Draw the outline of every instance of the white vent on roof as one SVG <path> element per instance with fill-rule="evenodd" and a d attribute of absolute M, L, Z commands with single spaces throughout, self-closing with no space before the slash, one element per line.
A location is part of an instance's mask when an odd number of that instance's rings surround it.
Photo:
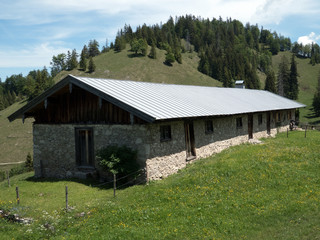
<path fill-rule="evenodd" d="M 244 80 L 236 80 L 235 84 L 235 88 L 240 88 L 245 89 L 245 87 Z"/>

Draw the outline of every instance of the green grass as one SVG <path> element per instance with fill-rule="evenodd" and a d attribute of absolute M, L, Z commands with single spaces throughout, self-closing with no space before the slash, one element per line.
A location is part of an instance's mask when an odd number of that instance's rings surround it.
<path fill-rule="evenodd" d="M 320 239 L 319 203 L 320 199 L 320 148 L 320 132 L 311 130 L 304 139 L 304 132 L 290 132 L 288 139 L 285 134 L 280 134 L 274 139 L 264 139 L 264 144 L 258 145 L 246 144 L 230 148 L 217 155 L 198 161 L 164 180 L 153 182 L 146 186 L 136 186 L 117 191 L 117 196 L 114 200 L 112 190 L 94 187 L 83 183 L 68 181 L 34 181 L 30 173 L 12 178 L 12 186 L 19 186 L 21 202 L 20 207 L 14 210 L 35 219 L 33 224 L 26 226 L 10 223 L 0 220 L 0 235 L 7 239 L 38 239 L 42 238 L 65 239 Z M 15 188 L 6 186 L 4 181 L 0 186 L 0 205 L 10 208 L 16 207 L 15 200 Z M 69 203 L 76 208 L 68 213 L 64 213 L 64 190 L 66 184 L 69 188 Z M 86 213 L 80 218 L 81 212 Z"/>
<path fill-rule="evenodd" d="M 94 62 L 96 66 L 96 71 L 91 74 L 80 70 L 64 71 L 56 76 L 55 81 L 58 81 L 63 78 L 68 74 L 72 74 L 76 76 L 82 76 L 100 78 L 107 78 L 139 81 L 176 84 L 194 85 L 213 86 L 222 86 L 221 82 L 201 73 L 197 70 L 199 59 L 196 52 L 190 53 L 182 53 L 182 64 L 175 62 L 172 67 L 164 64 L 166 51 L 157 49 L 157 59 L 151 59 L 148 57 L 136 56 L 129 50 L 130 48 L 128 44 L 126 49 L 120 52 L 116 52 L 112 50 L 108 52 L 95 57 Z"/>
<path fill-rule="evenodd" d="M 0 163 L 4 163 L 17 162 L 25 161 L 27 156 L 28 152 L 32 153 L 32 125 L 33 119 L 26 119 L 24 125 L 21 119 L 18 119 L 10 123 L 7 117 L 15 111 L 21 107 L 26 103 L 20 102 L 21 103 L 16 103 L 0 112 Z M 15 165 L 8 165 L 6 166 L 0 166 L 0 170 L 8 170 Z"/>

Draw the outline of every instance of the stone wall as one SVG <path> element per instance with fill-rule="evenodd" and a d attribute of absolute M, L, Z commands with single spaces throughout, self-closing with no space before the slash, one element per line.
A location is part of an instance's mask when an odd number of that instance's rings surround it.
<path fill-rule="evenodd" d="M 175 121 L 158 123 L 135 125 L 84 125 L 62 124 L 57 125 L 43 124 L 34 124 L 33 132 L 34 138 L 34 165 L 36 177 L 52 177 L 57 178 L 82 177 L 81 170 L 76 162 L 75 128 L 84 127 L 91 127 L 93 131 L 94 152 L 109 145 L 125 145 L 133 149 L 138 150 L 138 160 L 141 167 L 146 169 L 147 177 L 151 180 L 160 179 L 170 175 L 185 167 L 189 162 L 187 161 L 184 125 L 184 121 Z M 220 117 L 193 120 L 195 143 L 196 159 L 203 158 L 219 152 L 231 146 L 240 144 L 248 141 L 248 114 Z M 289 111 L 272 112 L 270 125 L 271 127 L 270 136 L 267 132 L 267 113 L 259 113 L 253 114 L 253 138 L 256 139 L 264 137 L 273 136 L 278 132 L 287 130 L 289 122 Z M 160 127 L 163 125 L 171 125 L 171 141 L 160 141 Z M 206 133 L 205 128 L 205 120 L 212 120 L 213 126 L 213 133 Z M 236 127 L 236 118 L 242 117 L 242 127 Z M 97 161 L 94 165 L 98 171 L 100 171 Z M 281 122 L 277 121 L 278 113 L 280 113 Z M 259 124 L 259 114 L 262 114 L 262 120 Z M 291 110 L 291 116 L 294 116 L 294 110 Z"/>
<path fill-rule="evenodd" d="M 158 124 L 153 124 L 149 126 L 150 140 L 149 144 L 150 148 L 150 155 L 146 161 L 146 169 L 150 180 L 160 179 L 177 172 L 180 169 L 184 168 L 189 162 L 186 161 L 186 147 L 184 129 L 184 121 L 176 121 L 174 122 L 170 122 Z M 231 146 L 238 145 L 246 142 L 249 140 L 248 131 L 248 115 L 246 114 L 241 115 L 222 117 L 218 117 L 195 120 L 193 121 L 195 138 L 196 160 L 210 156 L 215 153 L 218 153 Z M 267 113 L 259 113 L 253 114 L 253 139 L 258 139 L 268 137 L 274 137 L 276 133 L 286 131 L 290 120 L 288 117 L 288 111 L 278 111 L 281 115 L 281 123 L 276 121 L 276 113 L 271 113 L 270 120 L 270 134 L 267 133 Z M 172 141 L 160 142 L 159 130 L 161 125 L 166 125 L 170 123 L 172 134 Z M 205 128 L 205 120 L 212 120 L 214 129 L 212 133 L 206 133 Z M 240 117 L 242 118 L 242 128 L 236 128 L 236 118 Z M 259 115 L 262 115 L 262 121 L 259 123 Z M 291 116 L 294 116 L 294 110 L 288 110 L 291 111 Z"/>
<path fill-rule="evenodd" d="M 93 133 L 94 151 L 109 145 L 124 145 L 138 150 L 138 160 L 141 166 L 144 168 L 145 160 L 150 150 L 145 142 L 147 142 L 146 125 L 83 125 L 61 124 L 57 125 L 45 124 L 35 124 L 33 128 L 34 154 L 34 161 L 35 177 L 43 177 L 64 178 L 81 177 L 81 170 L 76 162 L 75 141 L 75 128 L 84 127 L 89 127 L 93 129 Z M 95 161 L 94 166 L 99 169 L 98 163 Z"/>

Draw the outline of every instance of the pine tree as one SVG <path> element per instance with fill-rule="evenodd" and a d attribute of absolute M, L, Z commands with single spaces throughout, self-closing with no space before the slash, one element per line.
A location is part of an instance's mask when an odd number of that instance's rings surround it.
<path fill-rule="evenodd" d="M 96 67 L 95 65 L 92 57 L 89 58 L 89 62 L 88 69 L 89 73 L 91 73 L 95 71 Z"/>
<path fill-rule="evenodd" d="M 318 78 L 318 84 L 316 94 L 315 92 L 312 105 L 316 116 L 320 116 L 320 73 L 319 71 Z"/>
<path fill-rule="evenodd" d="M 182 64 L 182 58 L 181 51 L 179 47 L 175 47 L 174 52 L 175 60 L 180 64 Z"/>
<path fill-rule="evenodd" d="M 265 83 L 265 87 L 264 89 L 270 92 L 275 93 L 276 93 L 276 87 L 275 80 L 276 82 L 274 71 L 270 69 L 267 73 L 266 81 Z"/>
<path fill-rule="evenodd" d="M 77 68 L 78 64 L 78 59 L 77 61 L 78 55 L 76 51 L 76 49 L 73 49 L 71 54 L 70 63 L 70 70 L 72 70 L 76 68 Z"/>
<path fill-rule="evenodd" d="M 0 111 L 4 109 L 5 109 L 3 98 L 2 94 L 1 96 L 0 94 Z"/>
<path fill-rule="evenodd" d="M 86 58 L 88 57 L 86 57 L 87 51 L 86 46 L 85 44 L 81 52 L 80 59 L 80 68 L 84 71 L 86 71 L 87 66 L 87 62 Z"/>
<path fill-rule="evenodd" d="M 287 58 L 284 56 L 283 56 L 280 63 L 279 62 L 279 67 L 277 80 L 277 91 L 278 95 L 282 96 L 286 96 L 286 94 L 288 91 L 288 81 L 289 77 L 288 62 Z"/>
<path fill-rule="evenodd" d="M 296 55 L 292 54 L 290 70 L 290 73 L 288 81 L 288 93 L 285 95 L 289 98 L 294 100 L 298 99 L 299 88 L 298 87 L 298 78 L 297 65 L 295 60 L 295 56 Z"/>
<path fill-rule="evenodd" d="M 30 152 L 28 152 L 25 163 L 25 167 L 29 170 L 31 170 L 29 171 L 33 170 L 33 160 L 31 155 Z"/>
<path fill-rule="evenodd" d="M 99 47 L 99 43 L 95 40 L 90 40 L 88 46 L 88 51 L 89 57 L 93 57 L 98 55 L 100 54 Z"/>
<path fill-rule="evenodd" d="M 175 58 L 173 53 L 169 52 L 167 52 L 165 60 L 165 64 L 169 66 L 172 66 L 172 62 L 173 64 L 175 62 Z"/>
<path fill-rule="evenodd" d="M 148 56 L 153 59 L 156 59 L 157 57 L 156 47 L 154 41 L 152 41 L 152 44 L 150 52 Z"/>

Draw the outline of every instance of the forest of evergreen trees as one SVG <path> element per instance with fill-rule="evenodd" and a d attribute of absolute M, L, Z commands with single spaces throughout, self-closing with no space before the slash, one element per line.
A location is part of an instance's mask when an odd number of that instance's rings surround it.
<path fill-rule="evenodd" d="M 320 63 L 320 47 L 316 44 L 304 46 L 297 43 L 291 44 L 291 39 L 249 23 L 244 25 L 239 21 L 230 18 L 223 22 L 222 18 L 209 20 L 189 15 L 174 18 L 170 17 L 166 23 L 149 26 L 145 24 L 138 26 L 134 32 L 130 25 L 125 25 L 123 29 L 119 30 L 114 42 L 107 43 L 99 51 L 99 43 L 95 40 L 90 40 L 88 44 L 83 46 L 80 56 L 75 49 L 52 57 L 50 74 L 47 69 L 31 71 L 25 78 L 22 74 L 9 76 L 5 82 L 0 82 L 0 110 L 20 99 L 25 98 L 32 99 L 53 84 L 53 79 L 60 71 L 77 69 L 89 72 L 95 72 L 94 57 L 111 49 L 115 51 L 121 51 L 125 49 L 127 44 L 130 44 L 132 52 L 137 55 L 149 56 L 151 58 L 157 58 L 155 49 L 158 48 L 166 51 L 165 64 L 170 66 L 175 61 L 182 65 L 182 53 L 196 51 L 200 59 L 198 66 L 199 71 L 222 82 L 224 87 L 232 87 L 235 80 L 240 79 L 245 81 L 246 88 L 261 89 L 260 82 L 257 74 L 257 70 L 264 72 L 267 76 L 265 89 L 293 99 L 297 99 L 298 89 L 297 75 L 294 56 L 309 58 L 311 64 Z M 282 59 L 277 76 L 272 67 L 272 55 L 276 55 L 280 51 L 292 51 L 293 55 L 290 66 L 287 59 Z M 147 53 L 148 46 L 152 49 Z"/>

